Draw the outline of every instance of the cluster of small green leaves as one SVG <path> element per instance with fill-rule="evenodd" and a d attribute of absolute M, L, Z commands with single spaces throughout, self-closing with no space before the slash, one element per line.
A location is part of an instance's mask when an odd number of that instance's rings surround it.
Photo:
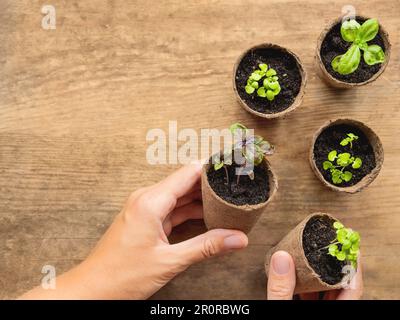
<path fill-rule="evenodd" d="M 333 184 L 341 184 L 343 181 L 348 182 L 352 179 L 353 174 L 349 171 L 344 171 L 350 164 L 353 169 L 358 169 L 362 166 L 362 162 L 361 158 L 352 156 L 351 154 L 347 152 L 338 154 L 337 150 L 332 150 L 328 155 L 328 161 L 323 161 L 323 170 L 330 170 Z M 357 140 L 359 137 L 351 133 L 349 133 L 346 138 L 339 143 L 343 146 L 350 144 L 351 149 L 353 145 L 353 141 Z"/>
<path fill-rule="evenodd" d="M 258 97 L 266 98 L 270 101 L 274 100 L 275 96 L 276 96 L 280 93 L 281 89 L 278 79 L 277 72 L 272 68 L 268 68 L 268 64 L 259 64 L 259 69 L 256 70 L 249 76 L 245 90 L 249 95 L 253 94 L 256 90 Z M 261 86 L 259 82 L 263 83 Z"/>
<path fill-rule="evenodd" d="M 227 174 L 226 165 L 232 165 L 232 154 L 236 149 L 240 152 L 245 159 L 245 163 L 241 165 L 246 167 L 246 163 L 251 163 L 256 166 L 262 163 L 265 155 L 270 155 L 274 153 L 274 148 L 269 142 L 265 140 L 260 136 L 253 136 L 248 134 L 248 129 L 243 125 L 239 123 L 235 123 L 230 126 L 230 130 L 234 137 L 235 142 L 231 149 L 224 152 L 223 160 L 222 161 L 218 154 L 218 157 L 214 159 L 214 170 L 218 170 L 224 167 L 226 171 L 226 176 Z M 248 174 L 251 179 L 254 179 L 254 172 L 249 172 Z M 227 181 L 229 181 L 227 175 Z"/>
<path fill-rule="evenodd" d="M 363 57 L 366 64 L 371 65 L 385 62 L 385 54 L 382 48 L 378 45 L 368 45 L 367 42 L 373 40 L 376 36 L 379 30 L 379 25 L 377 19 L 367 19 L 361 26 L 356 20 L 352 19 L 343 22 L 341 26 L 341 35 L 343 40 L 352 44 L 345 54 L 336 56 L 331 63 L 333 69 L 337 72 L 343 75 L 347 75 L 356 71 L 359 65 L 361 57 L 361 51 L 363 51 Z"/>
<path fill-rule="evenodd" d="M 345 261 L 349 263 L 356 269 L 357 267 L 357 258 L 359 253 L 359 249 L 360 237 L 359 233 L 349 228 L 345 228 L 340 222 L 337 221 L 332 224 L 336 231 L 336 237 L 333 241 L 333 243 L 328 246 L 328 251 L 331 256 L 336 257 L 340 261 Z"/>

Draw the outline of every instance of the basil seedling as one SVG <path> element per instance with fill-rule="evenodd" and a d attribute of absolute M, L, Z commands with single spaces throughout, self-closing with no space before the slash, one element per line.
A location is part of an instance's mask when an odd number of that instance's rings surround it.
<path fill-rule="evenodd" d="M 343 181 L 348 182 L 352 180 L 353 174 L 349 171 L 344 171 L 350 164 L 353 169 L 359 169 L 362 165 L 362 158 L 352 156 L 350 153 L 346 152 L 338 154 L 337 150 L 331 150 L 328 155 L 328 160 L 323 162 L 323 170 L 330 170 L 332 181 L 335 184 L 341 184 Z M 351 133 L 349 133 L 346 138 L 339 143 L 343 146 L 350 144 L 350 148 L 354 147 L 353 146 L 353 141 L 357 140 L 359 137 Z"/>
<path fill-rule="evenodd" d="M 333 223 L 333 226 L 336 231 L 336 237 L 328 247 L 328 253 L 335 258 L 340 261 L 345 261 L 349 263 L 353 268 L 357 269 L 357 260 L 359 253 L 360 236 L 359 233 L 349 228 L 345 228 L 340 222 L 337 221 Z"/>
<path fill-rule="evenodd" d="M 234 137 L 235 142 L 230 150 L 224 151 L 223 161 L 219 155 L 213 159 L 214 169 L 216 171 L 224 167 L 227 184 L 230 184 L 227 166 L 232 165 L 232 155 L 234 151 L 238 151 L 244 158 L 244 162 L 240 168 L 241 171 L 245 169 L 249 163 L 257 166 L 262 163 L 264 156 L 273 154 L 274 148 L 271 144 L 260 136 L 249 135 L 248 130 L 245 126 L 239 123 L 235 123 L 230 126 L 230 130 Z M 248 171 L 246 172 L 250 179 L 254 180 L 254 171 Z M 237 174 L 237 179 L 236 184 L 239 184 L 241 174 Z"/>
<path fill-rule="evenodd" d="M 278 79 L 277 72 L 272 68 L 268 68 L 268 64 L 259 64 L 259 69 L 255 70 L 249 77 L 247 81 L 245 88 L 246 93 L 250 95 L 256 92 L 259 97 L 266 98 L 270 101 L 274 100 L 276 96 L 280 93 L 281 89 Z"/>
<path fill-rule="evenodd" d="M 378 45 L 368 45 L 368 42 L 374 39 L 378 33 L 379 29 L 379 25 L 377 19 L 367 19 L 361 26 L 355 19 L 345 21 L 342 23 L 340 32 L 343 40 L 352 44 L 345 54 L 336 56 L 331 63 L 333 69 L 340 74 L 347 75 L 352 73 L 357 70 L 361 59 L 361 50 L 363 53 L 363 57 L 366 64 L 371 65 L 385 62 L 385 54 L 382 48 Z"/>

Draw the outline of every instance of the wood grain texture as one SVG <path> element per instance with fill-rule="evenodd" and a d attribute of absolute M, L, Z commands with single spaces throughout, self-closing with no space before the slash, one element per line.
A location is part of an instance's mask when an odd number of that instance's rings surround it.
<path fill-rule="evenodd" d="M 276 198 L 251 233 L 249 247 L 242 252 L 218 258 L 193 266 L 156 294 L 158 299 L 218 298 L 225 299 L 263 299 L 265 295 L 264 257 L 266 252 L 306 215 L 315 211 L 328 211 L 361 232 L 365 275 L 365 299 L 400 299 L 400 293 L 400 196 L 400 146 L 399 131 L 400 111 L 399 0 L 351 1 L 359 13 L 378 18 L 388 31 L 393 47 L 391 60 L 385 73 L 373 85 L 351 91 L 336 91 L 325 86 L 315 75 L 313 57 L 317 38 L 324 25 L 338 15 L 347 1 L 234 0 L 228 1 L 159 1 L 150 5 L 142 1 L 102 0 L 80 1 L 0 0 L 0 299 L 13 298 L 40 282 L 42 265 L 55 264 L 58 273 L 68 269 L 83 259 L 106 229 L 130 192 L 144 185 L 152 184 L 172 171 L 176 166 L 150 166 L 145 160 L 147 130 L 154 128 L 167 129 L 169 120 L 177 120 L 179 128 L 223 128 L 238 120 L 276 144 L 277 153 L 269 159 L 278 176 L 280 188 Z M 246 48 L 262 42 L 271 42 L 286 46 L 299 55 L 305 65 L 309 78 L 304 104 L 286 119 L 269 121 L 258 119 L 243 111 L 235 100 L 231 86 L 231 73 L 235 59 Z M 308 163 L 308 150 L 313 132 L 326 120 L 343 114 L 368 123 L 381 138 L 385 151 L 385 163 L 380 175 L 366 190 L 356 195 L 341 195 L 325 189 L 313 174 Z M 50 3 L 57 9 L 57 29 L 49 32 L 41 28 L 41 5 Z M 203 223 L 194 222 L 179 226 L 172 237 L 175 242 L 205 231 Z"/>

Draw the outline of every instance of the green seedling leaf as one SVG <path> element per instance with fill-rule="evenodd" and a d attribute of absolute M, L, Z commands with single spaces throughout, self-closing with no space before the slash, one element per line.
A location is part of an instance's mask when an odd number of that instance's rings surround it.
<path fill-rule="evenodd" d="M 369 65 L 374 65 L 379 63 L 383 63 L 385 60 L 385 54 L 382 48 L 378 45 L 370 45 L 364 51 L 363 58 L 364 56 L 364 61 Z"/>
<path fill-rule="evenodd" d="M 351 140 L 352 138 L 352 142 L 354 140 L 358 140 L 359 137 L 352 133 L 348 133 L 347 135 Z"/>
<path fill-rule="evenodd" d="M 326 170 L 327 170 L 333 167 L 333 164 L 329 161 L 324 161 L 323 164 L 323 169 Z"/>
<path fill-rule="evenodd" d="M 346 258 L 346 254 L 343 252 L 338 252 L 336 256 L 336 258 L 340 261 L 344 261 Z"/>
<path fill-rule="evenodd" d="M 352 164 L 352 168 L 355 169 L 359 169 L 362 165 L 362 161 L 361 159 L 357 157 Z"/>
<path fill-rule="evenodd" d="M 257 95 L 261 97 L 267 97 L 267 93 L 265 87 L 260 87 L 257 91 Z"/>
<path fill-rule="evenodd" d="M 271 90 L 267 90 L 266 95 L 267 99 L 270 101 L 274 100 L 275 96 L 275 93 Z"/>
<path fill-rule="evenodd" d="M 331 151 L 328 155 L 328 159 L 329 161 L 333 161 L 335 160 L 337 155 L 337 151 L 335 150 Z"/>
<path fill-rule="evenodd" d="M 264 140 L 258 144 L 257 145 L 260 149 L 263 154 L 266 155 L 270 155 L 274 153 L 274 149 L 272 145 L 267 141 Z"/>
<path fill-rule="evenodd" d="M 338 165 L 344 167 L 350 164 L 351 162 L 351 157 L 350 153 L 342 153 L 337 156 L 337 161 L 336 161 Z"/>
<path fill-rule="evenodd" d="M 268 85 L 270 89 L 274 91 L 280 88 L 280 86 L 278 82 L 269 82 Z"/>
<path fill-rule="evenodd" d="M 379 24 L 377 20 L 378 19 L 367 19 L 361 26 L 358 31 L 357 36 L 355 41 L 357 42 L 364 43 L 373 40 L 377 34 L 379 30 Z"/>
<path fill-rule="evenodd" d="M 344 146 L 348 145 L 350 141 L 348 140 L 350 139 L 347 138 L 343 139 L 340 143 L 340 145 Z"/>
<path fill-rule="evenodd" d="M 253 72 L 250 77 L 252 80 L 259 81 L 262 77 L 263 76 L 256 72 Z"/>
<path fill-rule="evenodd" d="M 338 251 L 338 246 L 335 244 L 331 245 L 330 245 L 328 249 L 329 254 L 332 256 L 336 256 L 336 255 Z"/>
<path fill-rule="evenodd" d="M 254 81 L 255 82 L 252 82 L 251 86 L 256 89 L 258 89 L 259 85 L 258 82 Z"/>
<path fill-rule="evenodd" d="M 266 64 L 259 64 L 259 67 L 261 71 L 266 72 L 268 68 L 268 65 Z"/>
<path fill-rule="evenodd" d="M 333 224 L 333 227 L 336 229 L 340 229 L 344 228 L 344 225 L 341 223 L 337 221 L 336 220 Z"/>
<path fill-rule="evenodd" d="M 346 228 L 341 228 L 343 229 L 339 229 L 336 231 L 337 237 L 337 239 L 342 245 L 344 242 L 347 238 L 348 232 Z"/>
<path fill-rule="evenodd" d="M 255 91 L 255 87 L 251 85 L 246 85 L 245 88 L 246 93 L 251 94 Z M 255 82 L 253 83 L 258 83 L 256 82 Z"/>
<path fill-rule="evenodd" d="M 343 241 L 342 248 L 342 249 L 346 250 L 351 248 L 352 243 L 351 242 L 350 240 L 346 239 Z"/>
<path fill-rule="evenodd" d="M 357 45 L 353 44 L 344 55 L 340 58 L 337 69 L 338 69 L 338 73 L 345 75 L 353 73 L 358 67 L 360 60 L 361 56 L 360 49 Z"/>
<path fill-rule="evenodd" d="M 222 162 L 216 163 L 214 165 L 214 170 L 216 171 L 220 169 L 224 166 L 224 162 L 220 161 Z"/>
<path fill-rule="evenodd" d="M 348 182 L 352 179 L 352 175 L 353 176 L 351 172 L 347 171 L 345 171 L 342 175 L 342 179 L 347 182 Z"/>
<path fill-rule="evenodd" d="M 360 236 L 358 232 L 353 232 L 350 236 L 349 238 L 352 243 L 355 243 L 359 241 L 360 240 Z"/>
<path fill-rule="evenodd" d="M 239 123 L 235 123 L 231 125 L 229 129 L 233 135 L 237 130 L 238 130 L 244 134 L 242 135 L 245 135 L 247 131 L 247 128 L 243 125 Z"/>
<path fill-rule="evenodd" d="M 340 59 L 341 59 L 343 55 L 339 55 L 337 56 L 332 60 L 331 65 L 334 71 L 339 72 L 339 67 Z"/>
<path fill-rule="evenodd" d="M 266 76 L 269 77 L 276 76 L 277 74 L 276 70 L 271 68 L 266 72 Z"/>
<path fill-rule="evenodd" d="M 334 174 L 338 171 L 334 171 L 332 174 L 332 182 L 335 184 L 341 184 L 342 182 L 341 176 L 341 172 L 339 171 L 338 170 L 339 174 Z"/>
<path fill-rule="evenodd" d="M 358 33 L 358 31 L 360 27 L 360 25 L 356 20 L 352 19 L 343 22 L 341 28 L 341 35 L 344 40 L 348 42 L 354 42 Z"/>

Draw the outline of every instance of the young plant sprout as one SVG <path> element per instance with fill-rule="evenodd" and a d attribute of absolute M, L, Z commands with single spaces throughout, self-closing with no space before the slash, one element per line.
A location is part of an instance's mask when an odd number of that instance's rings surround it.
<path fill-rule="evenodd" d="M 369 19 L 361 25 L 355 20 L 351 19 L 343 22 L 341 26 L 341 35 L 344 41 L 352 43 L 347 52 L 334 58 L 331 63 L 333 69 L 341 75 L 347 75 L 356 71 L 359 65 L 361 57 L 361 51 L 363 51 L 363 56 L 365 63 L 371 66 L 385 61 L 385 54 L 383 50 L 380 46 L 375 44 L 369 46 L 367 42 L 374 39 L 378 33 L 379 29 L 379 25 L 377 19 Z"/>
<path fill-rule="evenodd" d="M 353 174 L 349 171 L 344 171 L 350 164 L 353 169 L 358 169 L 362 166 L 362 162 L 361 158 L 352 156 L 350 153 L 346 152 L 338 154 L 337 150 L 331 150 L 328 155 L 328 161 L 323 161 L 323 170 L 330 170 L 332 181 L 335 184 L 341 184 L 343 181 L 348 182 L 352 179 Z M 359 139 L 355 134 L 349 133 L 346 138 L 339 143 L 343 146 L 350 144 L 351 149 L 353 145 L 353 141 Z"/>
<path fill-rule="evenodd" d="M 234 137 L 234 142 L 232 149 L 224 152 L 223 161 L 219 154 L 213 159 L 214 163 L 214 170 L 217 171 L 224 167 L 227 184 L 230 185 L 229 176 L 227 166 L 232 165 L 232 155 L 238 152 L 242 155 L 244 160 L 240 165 L 239 173 L 237 175 L 236 185 L 239 185 L 240 177 L 244 169 L 250 179 L 254 180 L 254 171 L 250 169 L 248 165 L 256 166 L 262 163 L 264 156 L 273 154 L 274 148 L 271 144 L 260 136 L 254 136 L 249 134 L 247 128 L 243 125 L 239 123 L 236 123 L 230 126 L 230 130 Z"/>
<path fill-rule="evenodd" d="M 341 223 L 336 221 L 332 224 L 336 231 L 336 237 L 328 247 L 328 253 L 335 258 L 340 261 L 345 261 L 350 264 L 353 268 L 357 269 L 357 261 L 359 250 L 360 237 L 359 233 L 349 228 L 345 228 Z"/>
<path fill-rule="evenodd" d="M 353 144 L 352 143 L 353 141 L 358 140 L 358 136 L 357 136 L 352 133 L 348 133 L 346 138 L 343 139 L 340 143 L 340 145 L 345 146 L 349 144 L 350 144 L 350 148 L 352 148 Z"/>
<path fill-rule="evenodd" d="M 280 93 L 281 89 L 278 79 L 277 72 L 272 68 L 268 68 L 268 64 L 259 64 L 259 69 L 255 70 L 249 77 L 247 81 L 247 85 L 245 87 L 245 91 L 250 95 L 256 91 L 259 97 L 266 98 L 270 101 L 274 100 L 275 96 L 276 96 Z"/>

